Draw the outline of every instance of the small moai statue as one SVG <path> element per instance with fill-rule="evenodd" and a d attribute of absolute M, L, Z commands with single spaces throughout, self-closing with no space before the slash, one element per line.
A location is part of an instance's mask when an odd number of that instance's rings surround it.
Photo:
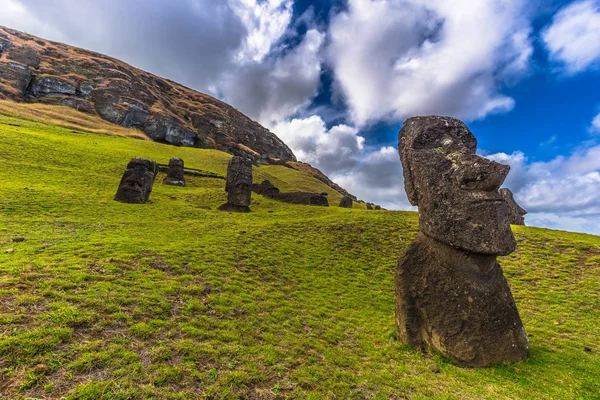
<path fill-rule="evenodd" d="M 339 205 L 339 207 L 344 208 L 352 208 L 353 203 L 353 199 L 349 196 L 344 196 L 341 201 Z"/>
<path fill-rule="evenodd" d="M 503 197 L 507 202 L 509 206 L 509 214 L 508 218 L 510 224 L 515 225 L 525 225 L 524 217 L 527 213 L 527 211 L 521 208 L 514 198 L 513 194 L 511 190 L 507 188 L 503 188 L 499 190 Z"/>
<path fill-rule="evenodd" d="M 165 185 L 182 186 L 186 186 L 186 182 L 184 176 L 184 161 L 180 158 L 171 158 L 168 165 L 167 176 L 164 178 L 163 183 Z"/>
<path fill-rule="evenodd" d="M 250 159 L 238 156 L 234 156 L 229 161 L 228 166 L 225 189 L 228 194 L 228 201 L 224 204 L 217 208 L 222 211 L 245 212 L 251 212 L 250 208 L 252 187 L 252 163 Z"/>
<path fill-rule="evenodd" d="M 114 200 L 126 203 L 139 204 L 148 203 L 156 175 L 158 171 L 156 163 L 151 160 L 140 158 L 133 158 L 129 162 L 121 180 L 116 194 Z"/>
<path fill-rule="evenodd" d="M 439 352 L 456 364 L 472 367 L 484 367 L 504 362 L 515 362 L 525 359 L 529 350 L 529 342 L 508 284 L 496 259 L 500 255 L 508 255 L 516 249 L 516 243 L 508 219 L 509 207 L 499 190 L 511 167 L 481 157 L 476 154 L 477 140 L 464 123 L 454 118 L 431 116 L 408 118 L 399 134 L 399 151 L 403 168 L 405 188 L 410 202 L 419 208 L 419 234 L 398 262 L 395 279 L 396 303 L 396 337 L 405 344 L 427 351 Z"/>
<path fill-rule="evenodd" d="M 373 210 L 373 204 L 369 202 L 367 202 L 366 205 L 366 209 L 369 210 Z"/>
<path fill-rule="evenodd" d="M 381 210 L 382 209 L 380 205 L 375 205 L 374 209 L 377 210 Z"/>

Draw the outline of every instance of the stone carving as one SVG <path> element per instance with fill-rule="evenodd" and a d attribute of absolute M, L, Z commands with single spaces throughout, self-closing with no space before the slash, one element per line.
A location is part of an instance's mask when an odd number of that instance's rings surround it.
<path fill-rule="evenodd" d="M 374 208 L 374 210 L 381 210 L 382 209 L 380 205 L 375 205 Z"/>
<path fill-rule="evenodd" d="M 411 204 L 418 205 L 420 233 L 399 261 L 396 271 L 396 328 L 398 340 L 413 347 L 440 352 L 457 364 L 473 367 L 487 366 L 501 362 L 522 360 L 528 353 L 529 343 L 510 289 L 496 260 L 497 255 L 507 255 L 515 250 L 517 244 L 508 224 L 508 205 L 498 190 L 509 171 L 509 167 L 475 155 L 477 140 L 463 122 L 453 118 L 432 116 L 409 118 L 399 133 L 399 150 L 404 172 L 405 188 Z"/>
<path fill-rule="evenodd" d="M 264 180 L 261 184 L 252 184 L 252 191 L 259 194 L 272 199 L 292 204 L 301 204 L 319 206 L 329 206 L 327 197 L 327 193 L 321 193 L 321 194 L 309 192 L 287 192 L 283 193 L 268 180 Z"/>
<path fill-rule="evenodd" d="M 353 202 L 352 198 L 348 196 L 344 196 L 341 201 L 339 205 L 339 207 L 346 208 L 352 208 Z"/>
<path fill-rule="evenodd" d="M 280 190 L 276 187 L 268 180 L 264 180 L 261 184 L 253 184 L 252 187 L 252 191 L 253 191 L 261 195 L 263 195 L 267 197 L 273 198 L 279 194 Z"/>
<path fill-rule="evenodd" d="M 508 188 L 499 189 L 501 194 L 509 206 L 509 214 L 508 219 L 510 224 L 515 225 L 525 225 L 524 217 L 527 213 L 527 211 L 520 207 L 513 197 L 513 193 Z"/>
<path fill-rule="evenodd" d="M 366 205 L 366 209 L 369 210 L 373 210 L 373 204 L 369 202 L 367 202 Z"/>
<path fill-rule="evenodd" d="M 225 191 L 226 190 L 228 194 L 228 202 L 222 205 L 218 209 L 222 211 L 247 212 L 251 211 L 249 207 L 251 202 L 252 180 L 252 164 L 250 159 L 238 156 L 235 156 L 230 159 L 228 166 Z"/>
<path fill-rule="evenodd" d="M 116 194 L 114 200 L 126 203 L 140 204 L 147 203 L 151 194 L 154 181 L 158 170 L 155 162 L 151 160 L 140 158 L 133 158 L 130 161 L 120 183 Z"/>
<path fill-rule="evenodd" d="M 182 159 L 178 158 L 171 158 L 168 165 L 167 175 L 163 181 L 163 184 L 167 185 L 180 186 L 186 186 L 184 175 L 184 163 Z"/>

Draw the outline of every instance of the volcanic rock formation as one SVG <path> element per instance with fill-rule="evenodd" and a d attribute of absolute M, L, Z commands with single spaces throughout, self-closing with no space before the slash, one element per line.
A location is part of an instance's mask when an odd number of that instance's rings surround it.
<path fill-rule="evenodd" d="M 498 190 L 509 171 L 510 167 L 476 156 L 476 139 L 463 122 L 453 118 L 432 116 L 409 118 L 399 133 L 399 150 L 404 172 L 405 189 L 411 204 L 418 205 L 420 233 L 399 261 L 396 272 L 396 327 L 398 340 L 413 347 L 440 352 L 457 364 L 473 367 L 487 366 L 505 361 L 518 361 L 526 357 L 529 349 L 528 340 L 513 298 L 496 257 L 509 254 L 515 250 L 516 242 L 508 222 L 508 205 Z"/>
<path fill-rule="evenodd" d="M 184 161 L 180 158 L 171 158 L 168 165 L 167 175 L 163 181 L 163 184 L 167 185 L 180 186 L 186 186 L 184 175 Z"/>
<path fill-rule="evenodd" d="M 222 205 L 218 209 L 222 211 L 247 212 L 251 211 L 249 207 L 251 202 L 252 180 L 252 164 L 250 159 L 238 156 L 235 156 L 230 159 L 228 164 L 226 185 L 225 189 L 228 194 L 228 202 Z"/>
<path fill-rule="evenodd" d="M 512 192 L 507 188 L 501 188 L 500 192 L 502 196 L 509 205 L 509 212 L 508 219 L 510 224 L 515 225 L 525 225 L 524 217 L 528 212 L 518 205 L 518 204 L 515 200 Z"/>
<path fill-rule="evenodd" d="M 156 175 L 158 170 L 155 162 L 151 160 L 140 158 L 133 158 L 129 162 L 120 182 L 117 192 L 113 199 L 122 202 L 136 204 L 143 204 L 148 202 Z"/>

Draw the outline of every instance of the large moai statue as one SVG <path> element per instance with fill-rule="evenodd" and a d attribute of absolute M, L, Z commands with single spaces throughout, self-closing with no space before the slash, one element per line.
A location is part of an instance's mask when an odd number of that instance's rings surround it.
<path fill-rule="evenodd" d="M 156 175 L 158 171 L 156 163 L 151 160 L 140 158 L 133 158 L 129 162 L 121 180 L 116 194 L 114 200 L 126 203 L 143 204 L 148 202 L 152 189 Z"/>
<path fill-rule="evenodd" d="M 353 204 L 353 199 L 349 196 L 344 196 L 340 202 L 339 207 L 346 208 L 352 208 Z"/>
<path fill-rule="evenodd" d="M 163 179 L 163 184 L 167 185 L 180 186 L 186 186 L 184 175 L 184 161 L 180 158 L 171 158 L 168 165 L 167 176 Z"/>
<path fill-rule="evenodd" d="M 251 202 L 252 182 L 252 165 L 251 160 L 239 156 L 235 156 L 230 159 L 228 166 L 226 184 L 225 190 L 228 194 L 228 202 L 222 205 L 218 209 L 222 211 L 247 212 L 251 211 L 249 207 Z"/>
<path fill-rule="evenodd" d="M 454 118 L 431 116 L 408 118 L 399 134 L 399 151 L 404 173 L 405 187 L 410 203 L 419 207 L 419 234 L 398 262 L 395 279 L 396 297 L 396 329 L 398 339 L 411 346 L 441 353 L 455 363 L 471 367 L 483 367 L 506 361 L 515 362 L 525 358 L 529 349 L 529 343 L 515 303 L 501 268 L 496 260 L 498 255 L 508 255 L 516 249 L 516 243 L 508 221 L 508 205 L 498 190 L 509 171 L 509 167 L 476 155 L 477 140 L 464 123 Z"/>
<path fill-rule="evenodd" d="M 509 212 L 508 219 L 510 224 L 515 225 L 525 225 L 524 217 L 527 213 L 515 200 L 513 194 L 509 188 L 503 188 L 499 190 L 501 194 L 509 206 Z"/>

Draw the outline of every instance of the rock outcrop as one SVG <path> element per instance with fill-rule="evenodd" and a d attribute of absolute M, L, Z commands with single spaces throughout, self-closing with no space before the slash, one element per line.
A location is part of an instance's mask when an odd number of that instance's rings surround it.
<path fill-rule="evenodd" d="M 515 225 L 525 225 L 524 217 L 528 212 L 518 205 L 518 204 L 515 200 L 512 191 L 507 188 L 500 189 L 500 193 L 504 199 L 508 204 L 509 208 L 508 219 L 510 224 Z"/>
<path fill-rule="evenodd" d="M 396 328 L 398 340 L 411 346 L 441 353 L 457 364 L 473 367 L 488 366 L 506 361 L 521 361 L 528 354 L 529 343 L 515 303 L 501 268 L 495 259 L 499 255 L 507 255 L 516 249 L 516 242 L 508 222 L 508 205 L 498 190 L 509 171 L 510 167 L 476 156 L 477 141 L 467 127 L 458 119 L 432 116 L 411 118 L 406 121 L 399 135 L 399 150 L 404 172 L 405 188 L 411 204 L 418 205 L 420 233 L 399 261 L 396 272 Z"/>
<path fill-rule="evenodd" d="M 284 162 L 296 160 L 292 152 L 277 136 L 229 105 L 212 97 L 143 71 L 112 58 L 93 52 L 46 40 L 4 27 L 0 27 L 0 98 L 8 98 L 19 101 L 32 101 L 71 107 L 88 113 L 95 114 L 112 123 L 139 129 L 153 140 L 175 145 L 217 149 L 252 159 L 267 158 Z"/>
<path fill-rule="evenodd" d="M 348 196 L 344 196 L 340 202 L 339 207 L 346 208 L 352 208 L 353 203 L 353 199 L 352 198 Z"/>
<path fill-rule="evenodd" d="M 226 185 L 225 190 L 228 194 L 228 199 L 226 203 L 217 208 L 222 211 L 245 212 L 251 211 L 249 207 L 251 202 L 252 184 L 252 164 L 250 159 L 238 156 L 235 156 L 230 159 L 228 164 Z"/>
<path fill-rule="evenodd" d="M 116 194 L 114 200 L 126 203 L 139 204 L 147 203 L 151 194 L 155 178 L 158 171 L 156 163 L 151 160 L 140 158 L 133 158 L 129 162 L 121 180 Z"/>
<path fill-rule="evenodd" d="M 184 174 L 184 161 L 180 158 L 170 158 L 169 164 L 167 172 L 167 176 L 163 179 L 163 184 L 167 185 L 178 186 L 186 186 Z"/>

